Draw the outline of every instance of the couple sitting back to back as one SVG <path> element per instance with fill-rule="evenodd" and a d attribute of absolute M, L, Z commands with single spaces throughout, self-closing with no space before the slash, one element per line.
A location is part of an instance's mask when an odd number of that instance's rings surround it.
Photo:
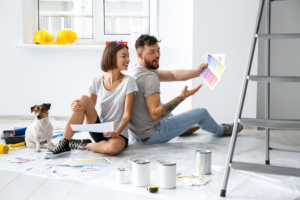
<path fill-rule="evenodd" d="M 196 124 L 204 130 L 209 132 L 218 137 L 231 134 L 233 128 L 233 124 L 217 124 L 205 108 L 196 108 L 185 112 L 175 116 L 171 113 L 181 102 L 198 91 L 202 85 L 190 90 L 185 86 L 182 91 L 178 91 L 178 96 L 163 105 L 160 100 L 160 82 L 183 81 L 198 77 L 207 66 L 207 64 L 201 64 L 196 70 L 159 70 L 160 48 L 158 44 L 160 42 L 154 36 L 146 35 L 141 35 L 136 42 L 135 46 L 138 58 L 138 63 L 128 71 L 128 75 L 121 74 L 121 70 L 127 71 L 129 62 L 129 57 L 128 46 L 121 42 L 110 42 L 104 50 L 101 62 L 101 69 L 107 74 L 93 78 L 88 87 L 89 91 L 89 96 L 82 95 L 79 99 L 75 99 L 71 105 L 72 112 L 68 121 L 66 127 L 63 137 L 55 147 L 44 154 L 45 158 L 54 158 L 66 154 L 70 154 L 71 149 L 85 149 L 100 153 L 111 155 L 117 154 L 128 146 L 128 140 L 129 136 L 132 141 L 148 144 L 164 143 L 180 135 L 191 127 Z M 89 133 L 95 142 L 94 144 L 91 140 L 79 140 L 71 139 L 75 132 L 71 129 L 70 124 L 83 124 L 84 120 L 86 124 L 92 124 L 104 122 L 114 122 L 114 131 L 105 133 Z M 238 133 L 242 130 L 243 126 L 238 123 Z M 100 112 L 98 116 L 95 106 L 99 106 Z"/>

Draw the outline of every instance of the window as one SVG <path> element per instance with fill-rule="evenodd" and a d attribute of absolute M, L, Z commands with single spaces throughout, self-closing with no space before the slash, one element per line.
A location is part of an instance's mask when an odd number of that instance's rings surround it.
<path fill-rule="evenodd" d="M 120 1 L 112 0 L 104 0 L 104 35 L 125 35 L 131 34 L 134 26 L 138 26 L 139 32 L 143 34 L 150 34 L 150 0 L 146 0 L 130 1 L 131 0 L 124 1 L 118 0 Z"/>
<path fill-rule="evenodd" d="M 93 39 L 93 0 L 39 0 L 38 10 L 39 14 L 38 25 L 39 29 L 45 29 L 52 33 L 55 39 L 60 30 L 69 28 L 75 31 L 79 39 Z"/>
<path fill-rule="evenodd" d="M 131 38 L 130 35 L 133 30 L 133 26 L 138 26 L 141 34 L 147 34 L 154 35 L 158 38 L 158 20 L 158 0 L 95 0 L 96 4 L 97 22 L 97 39 L 96 37 L 97 42 L 114 41 L 119 41 L 121 40 L 130 42 Z"/>
<path fill-rule="evenodd" d="M 75 44 L 105 44 L 105 41 L 121 40 L 130 42 L 130 35 L 132 32 L 134 27 L 142 34 L 149 34 L 158 36 L 157 27 L 157 0 L 36 0 L 38 9 L 38 22 L 37 26 L 38 30 L 45 29 L 52 33 L 55 39 L 59 31 L 59 30 L 68 28 L 72 29 L 77 33 L 78 39 Z M 33 17 L 35 14 L 30 13 Z M 29 13 L 24 13 L 24 16 Z"/>

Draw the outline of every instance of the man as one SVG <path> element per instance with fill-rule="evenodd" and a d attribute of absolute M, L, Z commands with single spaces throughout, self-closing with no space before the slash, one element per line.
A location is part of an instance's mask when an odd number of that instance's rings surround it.
<path fill-rule="evenodd" d="M 129 132 L 131 139 L 135 142 L 141 142 L 147 144 L 160 143 L 164 143 L 180 135 L 192 126 L 198 124 L 200 128 L 213 134 L 218 137 L 232 134 L 233 124 L 224 124 L 218 125 L 205 108 L 196 108 L 178 115 L 174 116 L 171 113 L 180 103 L 197 92 L 201 88 L 202 84 L 195 88 L 188 91 L 186 85 L 180 94 L 169 102 L 165 104 L 160 104 L 160 81 L 166 82 L 177 81 L 183 81 L 198 77 L 207 66 L 207 64 L 202 64 L 195 70 L 158 70 L 159 66 L 160 50 L 158 43 L 159 41 L 153 36 L 147 35 L 143 35 L 138 38 L 135 45 L 138 57 L 138 64 L 132 69 L 128 71 L 128 75 L 132 76 L 136 80 L 139 90 L 136 94 L 132 110 L 132 115 L 129 124 Z M 242 131 L 243 126 L 239 123 L 238 128 L 238 132 Z"/>

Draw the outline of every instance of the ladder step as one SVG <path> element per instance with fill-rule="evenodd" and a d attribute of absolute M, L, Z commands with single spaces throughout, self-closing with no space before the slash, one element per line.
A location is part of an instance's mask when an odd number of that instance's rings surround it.
<path fill-rule="evenodd" d="M 258 39 L 259 38 L 266 39 L 289 39 L 300 38 L 300 33 L 292 33 L 288 34 L 257 34 Z"/>
<path fill-rule="evenodd" d="M 246 125 L 260 127 L 272 128 L 279 129 L 284 129 L 295 130 L 300 129 L 300 121 L 296 121 L 280 120 L 263 119 L 247 118 L 241 118 L 240 121 L 241 124 Z"/>
<path fill-rule="evenodd" d="M 271 2 L 286 1 L 292 1 L 290 0 L 271 0 Z"/>
<path fill-rule="evenodd" d="M 249 76 L 249 78 L 251 81 L 264 82 L 300 82 L 300 77 L 293 76 L 289 77 L 285 76 Z"/>
<path fill-rule="evenodd" d="M 266 165 L 250 163 L 240 162 L 232 162 L 231 165 L 232 168 L 238 170 L 248 171 L 260 173 L 272 174 L 289 176 L 293 176 L 300 177 L 300 168 L 283 167 L 281 166 Z"/>

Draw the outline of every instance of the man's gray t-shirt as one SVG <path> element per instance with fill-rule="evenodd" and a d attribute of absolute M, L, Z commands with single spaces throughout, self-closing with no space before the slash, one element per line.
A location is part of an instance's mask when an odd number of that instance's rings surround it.
<path fill-rule="evenodd" d="M 99 116 L 101 122 L 114 122 L 114 129 L 117 129 L 122 119 L 124 112 L 126 95 L 130 93 L 138 91 L 138 89 L 135 80 L 127 74 L 117 88 L 112 91 L 107 91 L 103 84 L 103 80 L 102 76 L 93 78 L 88 87 L 89 91 L 96 95 L 97 95 L 97 101 L 100 107 Z M 121 133 L 124 137 L 128 138 L 128 126 L 126 126 Z M 105 135 L 103 134 L 104 137 L 110 137 Z"/>
<path fill-rule="evenodd" d="M 149 70 L 142 66 L 137 65 L 128 70 L 128 75 L 132 76 L 136 81 L 139 91 L 136 93 L 132 109 L 132 113 L 130 121 L 128 126 L 129 130 L 130 137 L 136 139 L 143 139 L 151 136 L 154 132 L 159 121 L 153 121 L 148 111 L 145 100 L 146 97 L 154 93 L 160 93 L 160 80 L 157 74 L 157 70 Z"/>

